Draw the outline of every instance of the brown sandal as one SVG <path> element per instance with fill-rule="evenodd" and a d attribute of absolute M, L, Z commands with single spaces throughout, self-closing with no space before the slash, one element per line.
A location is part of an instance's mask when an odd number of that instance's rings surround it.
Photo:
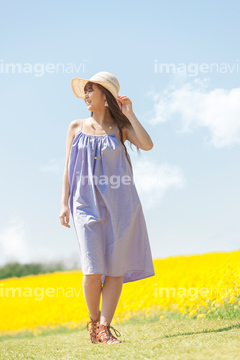
<path fill-rule="evenodd" d="M 99 312 L 98 319 L 94 320 L 90 317 L 91 320 L 87 322 L 87 330 L 90 331 L 90 339 L 92 343 L 97 343 L 98 341 L 96 337 L 96 332 L 98 323 L 100 322 L 101 312 L 100 310 Z M 89 326 L 90 324 L 90 328 L 89 330 Z"/>
<path fill-rule="evenodd" d="M 114 336 L 113 335 L 110 330 L 110 328 L 113 329 L 116 335 L 117 336 L 121 336 L 121 333 L 109 324 L 110 325 L 105 325 L 98 323 L 97 325 L 97 329 L 96 338 L 98 342 L 101 342 L 109 344 L 121 343 L 121 341 Z"/>

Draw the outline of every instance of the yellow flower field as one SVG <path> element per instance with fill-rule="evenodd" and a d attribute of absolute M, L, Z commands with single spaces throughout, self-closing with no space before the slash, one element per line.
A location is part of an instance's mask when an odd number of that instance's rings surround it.
<path fill-rule="evenodd" d="M 197 319 L 215 316 L 219 320 L 229 313 L 235 318 L 240 314 L 240 249 L 239 251 L 186 256 L 177 256 L 154 260 L 155 276 L 129 283 L 123 284 L 123 289 L 113 321 L 121 321 L 142 314 L 147 317 L 153 314 L 159 314 L 159 320 L 163 319 L 168 312 Z M 85 301 L 82 286 L 82 271 L 68 271 L 42 275 L 0 280 L 0 334 L 12 334 L 20 331 L 31 330 L 36 334 L 43 328 L 52 328 L 63 325 L 69 328 L 84 326 L 89 319 L 88 311 Z"/>

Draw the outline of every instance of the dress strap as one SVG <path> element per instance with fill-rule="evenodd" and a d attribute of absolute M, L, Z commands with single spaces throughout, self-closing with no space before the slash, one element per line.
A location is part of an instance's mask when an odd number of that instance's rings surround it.
<path fill-rule="evenodd" d="M 80 130 L 82 130 L 82 124 L 83 120 L 81 118 L 80 123 Z"/>
<path fill-rule="evenodd" d="M 117 124 L 116 124 L 114 132 L 114 134 L 116 134 L 117 126 Z"/>

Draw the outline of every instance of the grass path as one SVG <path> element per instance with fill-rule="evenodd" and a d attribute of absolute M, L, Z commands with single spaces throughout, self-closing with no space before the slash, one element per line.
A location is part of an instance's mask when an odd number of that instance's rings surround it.
<path fill-rule="evenodd" d="M 15 359 L 44 359 L 48 360 L 73 359 L 159 359 L 181 359 L 188 360 L 225 359 L 229 360 L 236 359 L 240 359 L 240 326 L 235 321 L 225 320 L 220 321 L 203 319 L 193 320 L 172 320 L 167 319 L 159 321 L 138 323 L 131 321 L 112 325 L 121 332 L 121 344 L 109 345 L 100 343 L 95 345 L 90 342 L 89 334 L 86 328 L 69 332 L 54 334 L 44 335 L 32 338 L 12 339 L 7 339 L 0 342 L 0 359 L 8 360 Z"/>

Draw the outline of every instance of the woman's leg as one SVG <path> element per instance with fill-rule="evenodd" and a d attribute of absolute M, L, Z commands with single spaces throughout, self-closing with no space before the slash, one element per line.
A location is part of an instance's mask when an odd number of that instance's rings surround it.
<path fill-rule="evenodd" d="M 84 275 L 83 278 L 83 289 L 85 298 L 89 312 L 90 317 L 95 321 L 98 317 L 99 313 L 100 297 L 101 297 L 102 285 L 101 278 L 102 274 L 92 274 L 90 275 Z"/>
<path fill-rule="evenodd" d="M 105 279 L 102 290 L 102 305 L 100 323 L 104 325 L 110 324 L 114 315 L 120 296 L 122 289 L 123 280 L 123 276 L 116 277 L 110 276 L 105 276 Z"/>

